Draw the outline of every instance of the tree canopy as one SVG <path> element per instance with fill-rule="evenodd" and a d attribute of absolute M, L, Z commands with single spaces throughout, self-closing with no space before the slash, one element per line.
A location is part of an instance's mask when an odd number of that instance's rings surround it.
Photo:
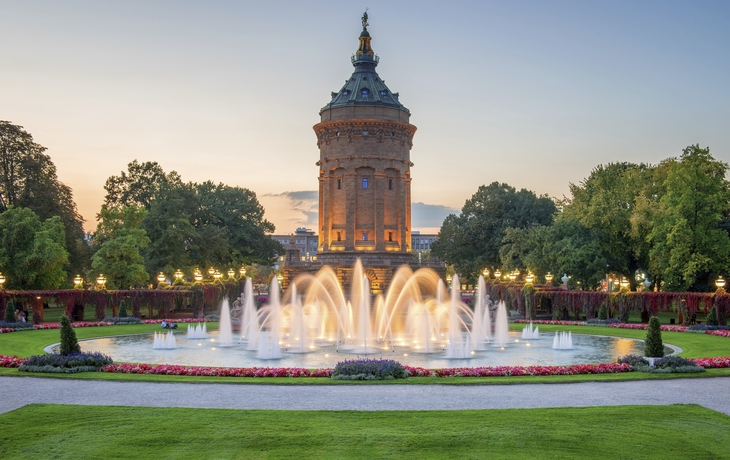
<path fill-rule="evenodd" d="M 7 121 L 0 121 L 0 213 L 10 206 L 30 208 L 42 221 L 58 215 L 65 232 L 65 248 L 68 253 L 68 262 L 66 268 L 72 273 L 80 273 L 89 265 L 90 249 L 86 243 L 83 227 L 83 219 L 78 212 L 71 189 L 58 180 L 56 168 L 49 156 L 45 154 L 46 148 L 34 141 L 32 135 L 25 131 L 22 126 L 14 125 Z"/>
<path fill-rule="evenodd" d="M 449 215 L 445 220 L 439 233 L 439 239 L 431 246 L 434 255 L 453 265 L 459 274 L 474 281 L 485 267 L 492 269 L 501 265 L 499 254 L 505 232 L 508 228 L 529 228 L 536 225 L 550 225 L 557 210 L 553 201 L 547 196 L 537 196 L 534 192 L 524 189 L 518 191 L 513 187 L 502 183 L 495 182 L 486 186 L 480 186 L 476 193 L 465 203 L 460 215 Z"/>
<path fill-rule="evenodd" d="M 64 229 L 59 217 L 55 216 L 42 222 L 32 210 L 11 205 L 0 216 L 0 270 L 7 275 L 7 287 L 13 289 L 56 289 L 66 280 L 66 272 L 62 269 L 68 263 L 68 254 L 64 246 Z"/>

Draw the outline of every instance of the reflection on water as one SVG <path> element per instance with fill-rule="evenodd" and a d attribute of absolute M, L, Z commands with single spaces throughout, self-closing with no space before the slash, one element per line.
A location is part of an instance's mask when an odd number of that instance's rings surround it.
<path fill-rule="evenodd" d="M 563 365 L 614 362 L 618 357 L 628 354 L 643 354 L 643 341 L 621 338 L 593 336 L 573 334 L 574 350 L 552 350 L 553 334 L 547 334 L 536 340 L 521 340 L 518 332 L 510 332 L 510 342 L 503 348 L 491 346 L 485 351 L 475 351 L 471 359 L 446 359 L 446 353 L 443 349 L 431 354 L 423 354 L 399 347 L 383 349 L 381 353 L 360 356 L 343 350 L 337 350 L 333 344 L 318 343 L 319 347 L 311 353 L 289 353 L 282 347 L 283 358 L 274 360 L 261 360 L 256 358 L 256 352 L 246 350 L 245 344 L 236 344 L 229 348 L 219 346 L 217 332 L 210 332 L 211 338 L 187 340 L 185 333 L 176 333 L 177 348 L 169 350 L 153 350 L 153 334 L 145 334 L 86 340 L 80 342 L 83 351 L 98 351 L 109 355 L 117 362 L 124 362 L 223 367 L 284 367 L 331 368 L 339 361 L 361 357 L 394 359 L 404 364 L 429 368 L 519 365 Z"/>

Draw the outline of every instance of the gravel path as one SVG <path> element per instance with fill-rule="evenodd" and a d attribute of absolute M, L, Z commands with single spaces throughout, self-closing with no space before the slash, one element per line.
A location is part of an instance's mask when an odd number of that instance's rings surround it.
<path fill-rule="evenodd" d="M 562 384 L 496 385 L 455 386 L 451 385 L 265 385 L 122 382 L 22 377 L 0 377 L 0 388 L 5 395 L 13 395 L 15 398 L 0 398 L 0 414 L 32 403 L 167 407 L 294 410 L 452 410 L 475 409 L 574 407 L 586 406 L 696 404 L 730 415 L 730 377 L 616 382 L 593 382 Z"/>

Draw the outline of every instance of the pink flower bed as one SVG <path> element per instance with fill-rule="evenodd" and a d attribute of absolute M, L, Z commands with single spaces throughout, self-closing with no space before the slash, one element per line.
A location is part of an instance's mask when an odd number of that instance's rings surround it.
<path fill-rule="evenodd" d="M 619 323 L 608 324 L 609 327 L 630 329 L 639 330 L 644 330 L 648 329 L 648 324 Z M 662 331 L 671 332 L 685 332 L 688 327 L 682 326 L 662 325 L 661 328 Z"/>
<path fill-rule="evenodd" d="M 142 320 L 142 324 L 159 324 L 164 321 L 166 322 L 179 323 L 191 323 L 206 322 L 205 318 L 183 318 L 181 319 L 154 319 Z"/>
<path fill-rule="evenodd" d="M 528 323 L 539 324 L 554 325 L 577 326 L 582 326 L 587 325 L 582 321 L 576 321 L 554 320 L 529 320 L 520 319 L 513 321 L 516 323 L 522 323 L 526 324 Z"/>
<path fill-rule="evenodd" d="M 227 368 L 169 365 L 137 364 L 112 364 L 103 367 L 99 370 L 103 372 L 137 374 L 179 375 L 194 376 L 242 377 L 330 377 L 332 369 L 320 369 L 312 370 L 301 368 Z"/>
<path fill-rule="evenodd" d="M 0 367 L 9 368 L 16 368 L 22 364 L 27 360 L 16 356 L 10 356 L 0 355 Z"/>
<path fill-rule="evenodd" d="M 730 357 L 716 357 L 714 358 L 700 358 L 691 360 L 697 364 L 707 369 L 710 368 L 726 368 L 730 367 Z"/>
<path fill-rule="evenodd" d="M 526 376 L 574 375 L 589 374 L 598 374 L 631 372 L 631 367 L 629 364 L 607 363 L 600 364 L 591 364 L 564 366 L 504 366 L 488 367 L 466 368 L 449 368 L 429 370 L 424 368 L 416 367 L 404 366 L 408 372 L 410 376 L 424 376 L 447 377 L 455 376 L 470 377 Z"/>
<path fill-rule="evenodd" d="M 730 330 L 706 330 L 705 332 L 706 334 L 711 335 L 723 337 L 730 337 Z"/>

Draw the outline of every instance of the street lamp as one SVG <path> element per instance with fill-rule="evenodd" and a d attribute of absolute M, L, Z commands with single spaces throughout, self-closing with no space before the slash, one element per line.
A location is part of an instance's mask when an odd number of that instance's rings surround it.
<path fill-rule="evenodd" d="M 80 276 L 82 275 L 76 275 L 76 276 L 73 281 L 76 289 L 81 289 L 83 284 L 83 278 Z"/>
<path fill-rule="evenodd" d="M 545 275 L 545 279 L 547 284 L 551 284 L 552 281 L 554 277 L 554 275 L 549 272 Z"/>
<path fill-rule="evenodd" d="M 446 277 L 447 284 L 449 288 L 450 288 L 452 280 L 453 279 L 451 274 L 448 274 Z"/>
<path fill-rule="evenodd" d="M 201 272 L 197 270 L 194 273 L 194 278 L 196 282 L 200 282 L 203 280 L 203 276 Z"/>
<path fill-rule="evenodd" d="M 525 279 L 526 281 L 526 283 L 532 284 L 535 278 L 533 274 L 528 272 L 528 274 Z"/>
<path fill-rule="evenodd" d="M 283 280 L 284 278 L 282 274 L 280 272 L 277 276 L 277 279 L 280 286 L 283 286 Z"/>
<path fill-rule="evenodd" d="M 498 268 L 494 273 L 494 275 L 496 280 L 500 280 L 501 278 L 502 273 L 501 272 Z"/>
<path fill-rule="evenodd" d="M 184 275 L 183 273 L 179 268 L 174 274 L 175 279 L 179 281 L 180 279 L 181 281 Z"/>
<path fill-rule="evenodd" d="M 719 276 L 717 280 L 715 282 L 716 287 L 719 289 L 723 289 L 726 284 L 726 280 L 721 276 Z"/>
<path fill-rule="evenodd" d="M 234 278 L 235 274 L 235 270 L 232 268 L 230 268 L 227 273 L 227 274 L 229 278 L 230 279 Z"/>
<path fill-rule="evenodd" d="M 220 271 L 216 270 L 214 270 L 213 277 L 216 281 L 221 279 L 222 277 L 222 273 Z"/>
<path fill-rule="evenodd" d="M 6 282 L 6 278 L 1 272 L 0 275 L 0 289 L 4 289 L 4 283 Z"/>
<path fill-rule="evenodd" d="M 483 277 L 486 279 L 488 279 L 489 275 L 490 272 L 488 268 L 484 268 L 482 272 Z"/>
<path fill-rule="evenodd" d="M 630 284 L 629 280 L 625 277 L 622 277 L 620 283 L 621 288 L 628 288 Z"/>
<path fill-rule="evenodd" d="M 508 275 L 511 282 L 514 282 L 517 277 L 517 273 L 515 270 Z"/>
<path fill-rule="evenodd" d="M 241 278 L 245 278 L 246 274 L 246 269 L 243 265 L 239 270 L 239 273 Z"/>
<path fill-rule="evenodd" d="M 214 277 L 216 271 L 215 268 L 211 267 L 208 270 L 209 275 L 212 277 Z"/>
<path fill-rule="evenodd" d="M 105 284 L 107 280 L 105 276 L 102 274 L 101 274 L 97 277 L 96 281 L 98 285 L 98 289 L 102 290 L 105 288 Z"/>
<path fill-rule="evenodd" d="M 164 283 L 166 279 L 166 275 L 162 272 L 160 272 L 157 276 L 158 283 L 162 284 L 163 283 Z"/>

